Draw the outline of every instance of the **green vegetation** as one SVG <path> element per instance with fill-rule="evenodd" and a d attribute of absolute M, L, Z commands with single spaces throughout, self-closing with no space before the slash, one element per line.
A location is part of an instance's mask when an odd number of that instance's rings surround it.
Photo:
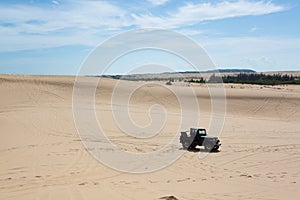
<path fill-rule="evenodd" d="M 249 74 L 243 73 L 241 73 L 237 75 L 231 75 L 220 77 L 214 75 L 216 74 L 213 74 L 210 78 L 208 82 L 211 83 L 222 83 L 220 82 L 227 83 L 250 84 L 269 85 L 273 85 L 294 84 L 300 84 L 300 80 L 299 77 L 295 77 L 293 76 L 276 74 L 272 75 L 267 75 L 262 73 L 258 74 L 254 73 Z"/>
<path fill-rule="evenodd" d="M 180 82 L 182 81 L 190 83 L 200 83 L 198 84 L 207 83 L 225 83 L 248 84 L 271 85 L 297 84 L 300 84 L 300 77 L 296 77 L 291 75 L 284 74 L 286 75 L 277 74 L 269 75 L 261 73 L 245 73 L 244 72 L 237 74 L 233 75 L 221 76 L 216 76 L 215 74 L 211 75 L 207 81 L 202 77 L 198 77 L 196 76 L 187 78 L 181 77 L 161 77 L 137 75 L 127 75 L 123 76 L 119 75 L 103 76 L 101 77 L 108 77 L 116 79 L 128 80 L 133 81 L 165 81 L 167 85 L 172 85 L 173 82 Z"/>
<path fill-rule="evenodd" d="M 192 78 L 188 80 L 185 80 L 185 82 L 194 83 L 205 83 L 206 81 L 202 78 L 204 77 L 201 77 L 196 79 Z"/>

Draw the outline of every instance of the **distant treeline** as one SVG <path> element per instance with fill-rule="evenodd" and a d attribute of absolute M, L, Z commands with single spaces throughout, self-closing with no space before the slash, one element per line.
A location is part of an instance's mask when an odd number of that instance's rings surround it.
<path fill-rule="evenodd" d="M 173 82 L 177 81 L 181 82 L 186 80 L 182 77 L 176 77 L 172 78 L 168 77 L 162 78 L 164 77 L 147 77 L 131 75 L 124 75 L 126 76 L 118 75 L 105 75 L 101 76 L 104 77 L 116 79 L 132 81 L 164 81 Z M 197 78 L 196 76 L 195 78 Z"/>
<path fill-rule="evenodd" d="M 218 76 L 214 75 L 216 74 L 211 75 L 209 79 L 206 80 L 202 77 L 189 77 L 191 78 L 176 77 L 172 78 L 168 77 L 165 78 L 159 77 L 125 76 L 118 75 L 102 76 L 103 77 L 108 77 L 116 79 L 128 80 L 133 81 L 166 81 L 168 85 L 172 84 L 172 82 L 180 82 L 182 81 L 192 83 L 225 83 L 248 84 L 271 85 L 295 84 L 300 84 L 300 77 L 296 77 L 291 75 L 284 75 L 278 74 L 268 75 L 261 73 L 240 73 L 236 75 Z"/>
<path fill-rule="evenodd" d="M 249 74 L 245 73 L 241 73 L 237 75 L 229 75 L 221 77 L 217 76 L 216 77 L 214 73 L 209 79 L 208 82 L 211 83 L 222 83 L 220 82 L 227 83 L 250 84 L 269 85 L 273 85 L 292 84 L 300 84 L 300 79 L 299 77 L 295 77 L 291 75 L 284 75 L 278 74 L 268 75 L 261 73 L 260 74 L 256 73 L 251 73 Z"/>
<path fill-rule="evenodd" d="M 171 73 L 169 74 L 174 74 L 178 73 L 183 74 L 191 74 L 208 73 L 255 73 L 256 71 L 249 69 L 218 69 L 214 70 L 200 71 L 192 71 L 176 72 Z M 166 74 L 168 74 L 167 72 Z"/>

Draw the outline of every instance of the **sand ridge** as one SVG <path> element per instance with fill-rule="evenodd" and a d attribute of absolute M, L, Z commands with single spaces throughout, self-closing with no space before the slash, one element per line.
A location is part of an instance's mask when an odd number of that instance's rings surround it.
<path fill-rule="evenodd" d="M 220 137 L 222 142 L 221 152 L 213 153 L 203 159 L 198 159 L 198 152 L 187 152 L 171 166 L 155 172 L 137 175 L 119 172 L 106 167 L 94 159 L 84 148 L 77 134 L 73 119 L 72 108 L 72 97 L 73 85 L 75 78 L 70 76 L 38 76 L 0 75 L 0 124 L 1 130 L 0 163 L 0 199 L 167 199 L 298 199 L 300 193 L 299 189 L 300 175 L 300 123 L 300 86 L 278 86 L 226 85 L 227 105 L 227 113 L 223 130 Z M 129 151 L 138 152 L 146 152 L 158 150 L 172 136 L 180 115 L 176 99 L 169 90 L 154 83 L 150 83 L 141 88 L 135 93 L 130 101 L 130 105 L 133 112 L 133 118 L 139 125 L 145 125 L 149 120 L 149 116 L 145 112 L 153 103 L 163 104 L 169 112 L 168 117 L 168 122 L 163 132 L 156 137 L 143 141 L 131 138 L 114 126 L 111 116 L 111 96 L 116 80 L 108 79 L 101 79 L 101 86 L 96 93 L 96 111 L 99 118 L 104 123 L 103 128 L 109 133 L 108 137 L 116 144 Z M 203 127 L 209 126 L 210 106 L 209 94 L 205 86 L 193 84 L 189 86 L 195 88 L 197 97 L 202 110 L 201 121 Z M 175 87 L 184 94 L 189 87 L 177 84 L 167 87 Z M 125 95 L 127 86 L 136 83 L 123 80 L 121 84 Z"/>

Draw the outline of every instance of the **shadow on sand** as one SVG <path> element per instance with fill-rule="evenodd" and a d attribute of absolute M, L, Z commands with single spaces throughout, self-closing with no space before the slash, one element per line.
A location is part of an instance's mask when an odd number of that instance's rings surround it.
<path fill-rule="evenodd" d="M 209 151 L 205 149 L 197 148 L 192 148 L 186 149 L 180 148 L 180 150 L 184 150 L 190 152 L 198 153 L 199 152 L 214 153 L 218 153 L 221 151 L 219 150 L 215 150 Z"/>

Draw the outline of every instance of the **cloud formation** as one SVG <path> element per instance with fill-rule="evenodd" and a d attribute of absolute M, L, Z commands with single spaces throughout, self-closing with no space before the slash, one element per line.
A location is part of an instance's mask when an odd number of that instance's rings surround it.
<path fill-rule="evenodd" d="M 150 10 L 146 11 L 118 5 L 114 2 L 89 0 L 85 1 L 73 0 L 61 2 L 53 1 L 48 5 L 20 4 L 0 4 L 0 28 L 1 26 L 0 38 L 1 44 L 0 51 L 9 51 L 25 49 L 29 49 L 79 44 L 92 45 L 113 34 L 133 28 L 156 27 L 179 30 L 187 30 L 187 27 L 206 21 L 245 16 L 263 15 L 282 11 L 286 9 L 284 6 L 275 4 L 270 1 L 251 1 L 247 0 L 225 1 L 218 1 L 215 3 L 186 3 L 180 6 L 174 7 L 164 10 L 160 10 L 159 15 L 155 14 Z M 162 5 L 168 2 L 168 0 L 148 0 L 154 5 Z M 202 31 L 196 30 L 189 30 L 190 33 L 199 33 Z"/>
<path fill-rule="evenodd" d="M 286 9 L 284 6 L 276 5 L 271 2 L 260 1 L 256 2 L 251 1 L 239 0 L 240 1 L 229 2 L 227 1 L 215 3 L 197 3 L 199 4 L 189 3 L 179 8 L 174 12 L 169 13 L 165 16 L 155 16 L 151 14 L 142 14 L 138 15 L 134 14 L 132 16 L 135 20 L 135 24 L 142 27 L 147 26 L 161 26 L 169 28 L 175 28 L 187 25 L 193 25 L 203 21 L 216 20 L 235 17 L 248 16 L 263 15 L 282 11 Z"/>
<path fill-rule="evenodd" d="M 154 5 L 158 6 L 161 5 L 162 5 L 168 2 L 170 0 L 147 0 Z"/>

